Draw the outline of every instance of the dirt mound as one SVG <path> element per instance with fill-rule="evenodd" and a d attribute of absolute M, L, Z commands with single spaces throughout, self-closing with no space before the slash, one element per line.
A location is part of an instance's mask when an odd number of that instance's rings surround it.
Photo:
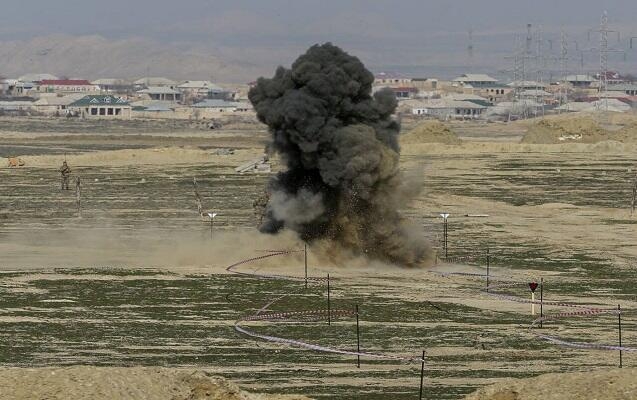
<path fill-rule="evenodd" d="M 612 141 L 624 143 L 634 143 L 637 139 L 637 121 L 633 115 L 614 115 L 610 114 L 605 116 L 577 115 L 556 116 L 544 118 L 531 124 L 523 138 L 521 143 L 538 144 L 577 143 L 597 143 L 605 141 Z"/>
<path fill-rule="evenodd" d="M 442 123 L 438 121 L 428 121 L 420 124 L 410 131 L 402 135 L 400 139 L 401 143 L 408 143 L 412 144 L 417 143 L 432 143 L 455 144 L 461 143 L 461 141 L 455 133 Z"/>
<path fill-rule="evenodd" d="M 612 139 L 610 133 L 605 130 L 595 121 L 591 117 L 585 116 L 575 118 L 543 119 L 530 126 L 521 143 L 545 144 L 575 142 L 582 143 L 596 143 L 600 141 Z"/>
<path fill-rule="evenodd" d="M 637 369 L 615 369 L 591 372 L 556 374 L 548 374 L 528 379 L 508 379 L 481 389 L 466 397 L 465 400 L 532 400 L 540 399 L 545 400 L 594 399 L 617 400 L 631 400 L 637 398 Z"/>
<path fill-rule="evenodd" d="M 8 368 L 0 370 L 0 399 L 22 400 L 20 399 L 80 399 L 107 400 L 130 399 L 178 400 L 302 400 L 308 397 L 251 394 L 241 390 L 232 383 L 199 370 L 150 367 L 138 367 L 130 368 L 75 366 L 63 368 L 38 368 L 34 369 L 16 368 Z"/>

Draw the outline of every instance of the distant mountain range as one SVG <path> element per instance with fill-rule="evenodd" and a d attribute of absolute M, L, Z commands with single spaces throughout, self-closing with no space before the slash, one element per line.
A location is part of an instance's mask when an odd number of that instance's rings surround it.
<path fill-rule="evenodd" d="M 263 73 L 268 73 L 268 69 L 247 63 L 223 60 L 216 55 L 204 50 L 176 44 L 165 45 L 151 40 L 137 38 L 118 40 L 112 40 L 99 36 L 49 35 L 22 41 L 0 41 L 0 76 L 15 77 L 29 73 L 49 73 L 59 76 L 90 79 L 109 78 L 126 78 L 131 79 L 144 76 L 163 76 L 173 79 L 203 79 L 227 83 L 244 83 L 254 80 Z"/>

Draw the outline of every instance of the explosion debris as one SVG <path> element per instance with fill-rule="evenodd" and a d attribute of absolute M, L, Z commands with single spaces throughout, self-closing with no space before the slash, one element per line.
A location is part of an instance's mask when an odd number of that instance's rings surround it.
<path fill-rule="evenodd" d="M 314 46 L 295 61 L 290 69 L 279 67 L 272 79 L 260 78 L 250 92 L 249 97 L 261 121 L 268 125 L 272 136 L 270 150 L 280 154 L 287 168 L 270 181 L 269 188 L 270 195 L 261 231 L 273 234 L 286 227 L 298 232 L 304 241 L 327 239 L 335 246 L 341 246 L 361 254 L 406 265 L 413 265 L 424 259 L 427 249 L 419 233 L 402 218 L 398 210 L 413 195 L 413 190 L 408 189 L 399 170 L 399 154 L 398 137 L 400 125 L 391 117 L 398 103 L 390 90 L 381 90 L 372 95 L 373 76 L 357 58 L 348 54 L 336 46 L 328 43 Z"/>

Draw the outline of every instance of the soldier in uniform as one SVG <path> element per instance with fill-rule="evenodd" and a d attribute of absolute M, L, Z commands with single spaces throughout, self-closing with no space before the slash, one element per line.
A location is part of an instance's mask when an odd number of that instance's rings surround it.
<path fill-rule="evenodd" d="M 266 213 L 267 205 L 270 197 L 268 192 L 265 190 L 262 194 L 253 201 L 253 205 L 255 216 L 257 228 L 259 228 L 263 223 L 264 218 Z"/>
<path fill-rule="evenodd" d="M 70 168 L 65 160 L 62 165 L 60 169 L 61 177 L 61 189 L 64 190 L 69 190 L 69 180 L 71 172 Z"/>

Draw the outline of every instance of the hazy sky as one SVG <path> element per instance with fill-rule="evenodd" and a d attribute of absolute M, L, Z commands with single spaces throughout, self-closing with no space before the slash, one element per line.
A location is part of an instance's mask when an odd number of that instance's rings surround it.
<path fill-rule="evenodd" d="M 141 37 L 157 41 L 175 42 L 207 49 L 226 57 L 253 63 L 289 62 L 299 51 L 316 42 L 332 41 L 374 65 L 415 65 L 426 63 L 441 65 L 467 65 L 468 30 L 473 30 L 476 65 L 502 60 L 513 48 L 515 32 L 524 32 L 526 23 L 543 26 L 545 38 L 553 41 L 556 52 L 560 28 L 565 29 L 581 48 L 596 46 L 596 38 L 587 43 L 586 29 L 597 28 L 602 10 L 607 9 L 612 25 L 621 30 L 624 40 L 616 46 L 628 50 L 628 38 L 637 34 L 637 0 L 625 0 L 365 0 L 150 0 L 0 0 L 0 40 L 27 39 L 36 36 L 62 33 L 76 35 L 98 34 L 111 39 Z M 627 57 L 627 61 L 636 60 L 635 49 Z M 573 54 L 575 43 L 570 46 Z"/>

